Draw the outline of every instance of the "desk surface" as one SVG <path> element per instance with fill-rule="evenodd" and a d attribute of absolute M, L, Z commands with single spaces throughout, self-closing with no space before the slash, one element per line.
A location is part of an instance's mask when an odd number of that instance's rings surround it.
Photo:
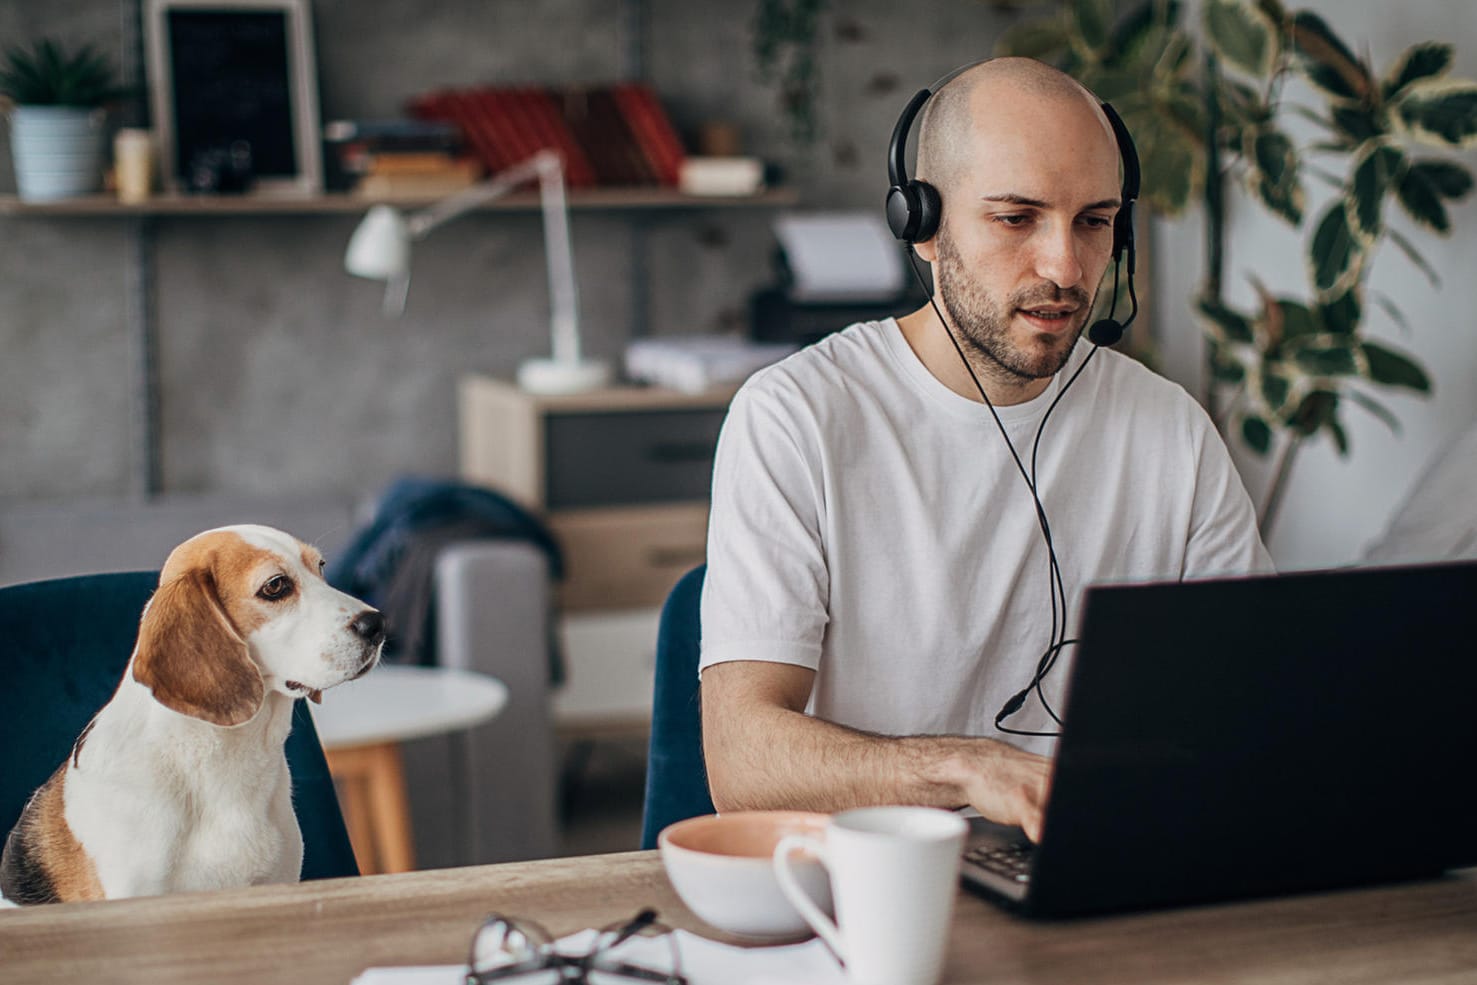
<path fill-rule="evenodd" d="M 368 965 L 460 963 L 481 916 L 492 908 L 538 919 L 557 935 L 607 923 L 645 904 L 655 905 L 670 924 L 706 933 L 675 897 L 655 852 L 637 853 L 343 879 L 218 893 L 0 910 L 0 977 L 9 985 L 35 982 L 172 984 L 177 983 L 345 983 Z M 1477 976 L 1477 869 L 1444 879 L 1401 886 L 1089 920 L 1039 924 L 1018 920 L 962 890 L 955 912 L 945 983 L 1077 983 L 1149 985 L 1191 982 L 1368 985 L 1472 982 Z"/>

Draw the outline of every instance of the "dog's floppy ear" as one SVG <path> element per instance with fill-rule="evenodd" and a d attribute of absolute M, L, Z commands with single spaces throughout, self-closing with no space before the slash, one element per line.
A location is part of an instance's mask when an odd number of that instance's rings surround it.
<path fill-rule="evenodd" d="M 149 603 L 142 621 L 132 673 L 136 681 L 150 688 L 156 700 L 175 711 L 221 726 L 241 725 L 253 718 L 263 703 L 265 688 L 259 671 L 250 658 L 247 645 L 231 625 L 219 601 L 211 572 L 196 568 L 160 587 Z"/>

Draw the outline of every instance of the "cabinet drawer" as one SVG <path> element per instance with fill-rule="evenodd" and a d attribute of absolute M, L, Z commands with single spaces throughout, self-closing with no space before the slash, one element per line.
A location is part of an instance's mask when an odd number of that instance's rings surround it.
<path fill-rule="evenodd" d="M 649 507 L 571 511 L 549 515 L 549 523 L 564 552 L 565 578 L 560 590 L 560 602 L 566 610 L 629 608 L 661 605 L 674 584 L 683 574 L 704 561 L 708 508 L 706 503 L 686 503 Z"/>
<path fill-rule="evenodd" d="M 562 414 L 549 415 L 545 427 L 545 506 L 560 509 L 707 499 L 710 490 L 715 446 L 726 409 L 718 409 Z"/>

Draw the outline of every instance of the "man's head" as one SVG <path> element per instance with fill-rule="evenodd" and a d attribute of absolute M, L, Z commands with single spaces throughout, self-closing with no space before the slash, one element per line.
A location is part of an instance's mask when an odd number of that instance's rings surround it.
<path fill-rule="evenodd" d="M 1112 255 L 1113 218 L 1121 205 L 1120 153 L 1111 127 L 1094 96 L 1067 75 L 1031 59 L 1003 58 L 973 66 L 945 85 L 927 102 L 920 122 L 917 177 L 934 185 L 943 202 L 941 226 L 934 238 L 916 245 L 918 254 L 933 265 L 937 294 L 973 364 L 1001 384 L 1022 388 L 1059 371 L 1087 322 L 1096 287 Z"/>

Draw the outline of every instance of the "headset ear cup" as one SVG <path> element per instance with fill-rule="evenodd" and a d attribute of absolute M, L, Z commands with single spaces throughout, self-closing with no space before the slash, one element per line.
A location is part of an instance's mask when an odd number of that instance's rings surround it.
<path fill-rule="evenodd" d="M 885 211 L 888 226 L 895 237 L 905 242 L 913 243 L 917 226 L 918 207 L 916 203 L 917 197 L 911 182 L 906 185 L 890 187 L 886 198 Z"/>
<path fill-rule="evenodd" d="M 918 224 L 911 241 L 916 243 L 931 240 L 937 233 L 941 219 L 941 198 L 936 188 L 926 181 L 914 180 L 910 184 L 915 190 L 918 212 Z"/>

